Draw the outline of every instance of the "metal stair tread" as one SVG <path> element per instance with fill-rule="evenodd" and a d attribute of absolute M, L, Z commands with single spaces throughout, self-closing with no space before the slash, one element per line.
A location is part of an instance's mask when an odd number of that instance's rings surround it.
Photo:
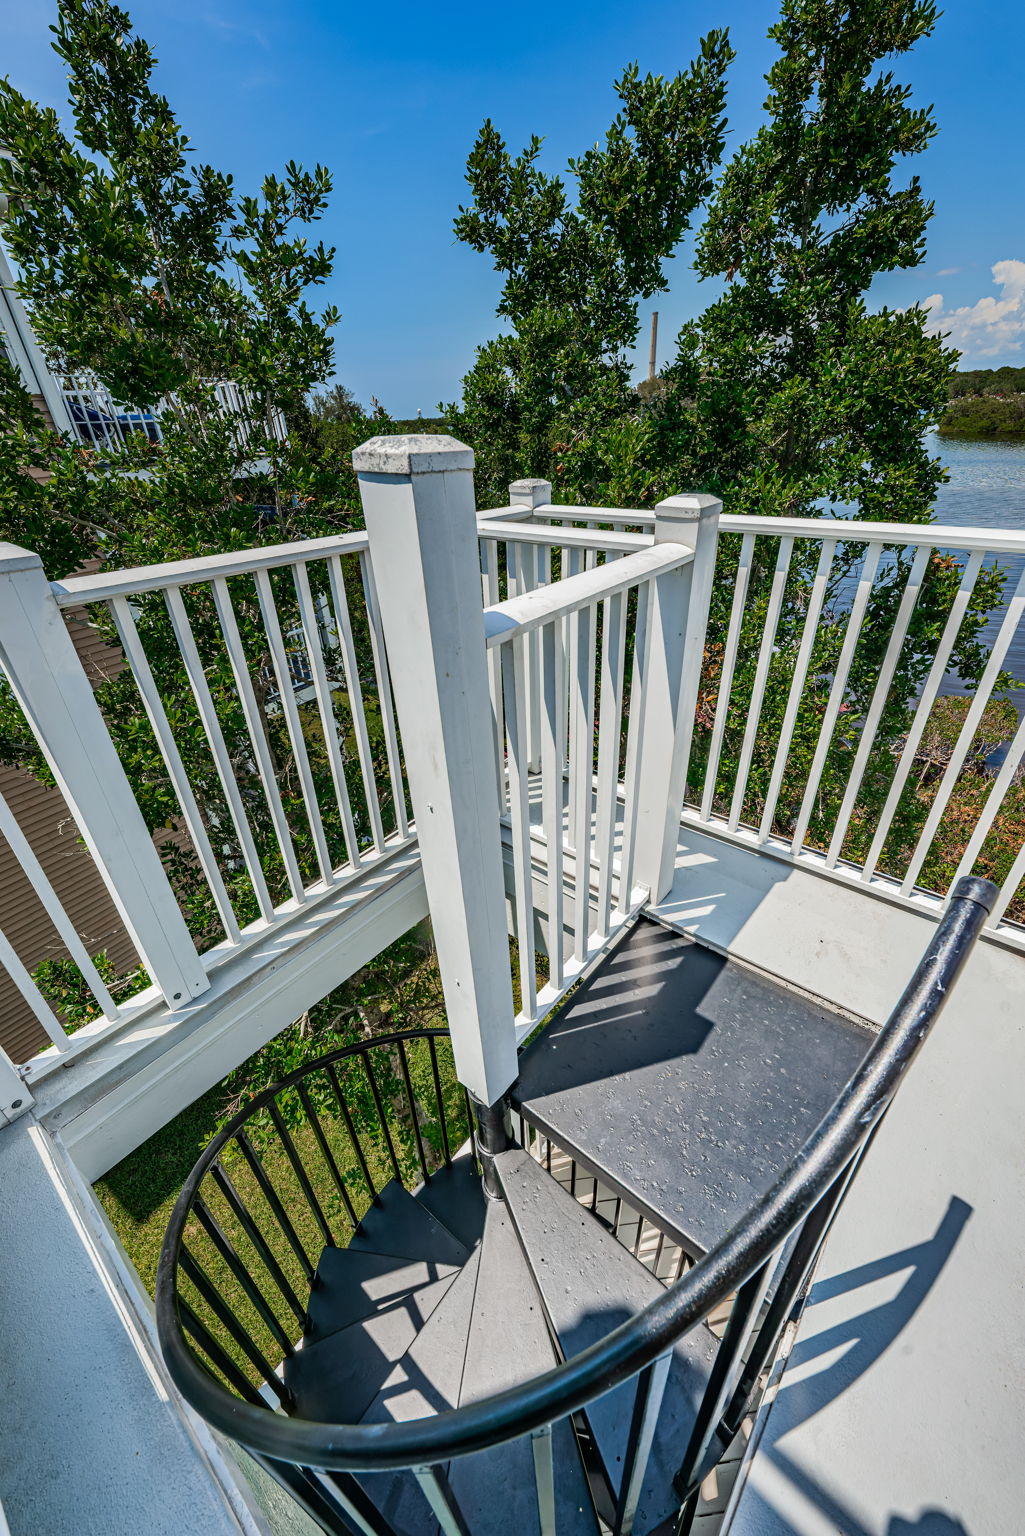
<path fill-rule="evenodd" d="M 479 1243 L 483 1235 L 486 1202 L 474 1159 L 468 1148 L 454 1157 L 450 1165 L 439 1170 L 416 1191 L 415 1198 L 429 1212 L 470 1251 Z"/>
<path fill-rule="evenodd" d="M 438 1280 L 454 1278 L 459 1272 L 458 1267 L 431 1260 L 410 1261 L 387 1254 L 373 1253 L 350 1248 L 325 1247 L 319 1260 L 307 1307 L 307 1324 L 304 1334 L 304 1348 L 309 1348 L 319 1341 Z"/>
<path fill-rule="evenodd" d="M 369 1207 L 348 1246 L 351 1251 L 378 1253 L 411 1260 L 432 1261 L 459 1268 L 468 1257 L 469 1251 L 430 1210 L 393 1178 L 378 1192 L 377 1201 Z"/>
<path fill-rule="evenodd" d="M 477 1246 L 422 1330 L 393 1369 L 363 1416 L 363 1423 L 404 1422 L 458 1407 L 465 1351 L 474 1301 L 481 1247 Z M 411 1471 L 392 1471 L 361 1475 L 359 1480 L 391 1527 L 404 1536 L 416 1536 L 434 1531 L 436 1522 Z"/>
<path fill-rule="evenodd" d="M 557 1361 L 539 1295 L 506 1208 L 493 1202 L 488 1207 L 460 1394 L 460 1405 L 476 1402 L 552 1369 Z M 471 1455 L 454 1459 L 448 1468 L 451 1485 L 469 1530 L 487 1529 L 491 1536 L 540 1536 L 531 1439 L 522 1437 Z M 561 1536 L 598 1536 L 598 1525 L 573 1429 L 565 1419 L 553 1426 L 552 1442 L 555 1476 L 555 1525 Z"/>
<path fill-rule="evenodd" d="M 370 1314 L 298 1350 L 284 1362 L 283 1380 L 295 1397 L 295 1415 L 320 1422 L 358 1422 L 397 1360 L 401 1359 L 454 1282 L 451 1274 L 403 1295 L 399 1295 Z"/>
<path fill-rule="evenodd" d="M 509 1209 L 563 1357 L 570 1359 L 601 1339 L 663 1292 L 663 1285 L 525 1151 L 515 1147 L 497 1156 L 496 1165 Z M 654 1530 L 679 1507 L 672 1486 L 711 1369 L 716 1347 L 714 1336 L 702 1325 L 680 1340 L 675 1347 L 634 1529 L 638 1536 Z M 594 1401 L 585 1413 L 610 1482 L 617 1488 L 626 1450 L 636 1383 L 630 1382 Z"/>
<path fill-rule="evenodd" d="M 859 1063 L 874 1036 L 867 1027 L 644 918 L 575 993 L 523 1056 L 511 1099 L 528 1121 L 697 1256 L 713 1247 L 790 1160 Z"/>

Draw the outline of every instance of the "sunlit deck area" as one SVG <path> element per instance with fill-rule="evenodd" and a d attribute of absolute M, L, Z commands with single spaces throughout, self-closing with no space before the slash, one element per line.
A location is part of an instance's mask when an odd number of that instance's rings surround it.
<path fill-rule="evenodd" d="M 983 762 L 982 724 L 1025 613 L 1025 575 L 1005 589 L 979 683 L 962 701 L 941 761 L 922 746 L 948 689 L 974 584 L 995 561 L 1025 555 L 1025 533 L 735 515 L 708 496 L 680 495 L 647 510 L 557 506 L 546 482 L 516 481 L 503 508 L 476 507 L 470 451 L 449 437 L 379 437 L 358 450 L 366 532 L 48 583 L 32 551 L 0 547 L 0 665 L 140 960 L 133 990 L 113 989 L 99 972 L 34 850 L 1 800 L 2 829 L 92 1003 L 86 1023 L 72 1022 L 5 939 L 0 956 L 40 1034 L 27 1061 L 0 1054 L 0 1325 L 5 1331 L 0 1499 L 12 1532 L 102 1529 L 111 1498 L 139 1510 L 139 1530 L 499 1534 L 513 1516 L 492 1507 L 515 1484 L 518 1529 L 554 1533 L 912 1536 L 992 1536 L 1018 1528 L 1023 1409 L 1021 1082 L 1025 1069 L 1025 849 L 1012 843 L 1025 725 L 1014 726 L 1000 764 Z M 296 1184 L 268 1196 L 247 1118 L 203 1154 L 168 1237 L 157 1314 L 93 1196 L 91 1184 L 327 994 L 429 916 L 446 994 L 447 1035 L 414 1030 L 310 1063 L 262 1106 L 261 1133 L 281 1138 Z M 162 769 L 179 863 L 154 838 L 64 619 L 88 611 L 122 656 Z M 350 1124 L 350 1076 L 370 1082 L 369 1119 Z M 410 1300 L 411 1333 L 382 1311 L 384 1294 Z M 42 1487 L 37 1452 L 60 1442 Z"/>

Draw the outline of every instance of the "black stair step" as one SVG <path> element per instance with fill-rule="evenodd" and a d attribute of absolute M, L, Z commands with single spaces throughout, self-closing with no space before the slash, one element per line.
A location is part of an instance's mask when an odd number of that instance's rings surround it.
<path fill-rule="evenodd" d="M 481 1241 L 484 1228 L 486 1202 L 475 1161 L 467 1150 L 455 1157 L 450 1166 L 441 1168 L 418 1191 L 415 1198 L 470 1251 Z"/>
<path fill-rule="evenodd" d="M 456 1266 L 432 1260 L 407 1261 L 388 1254 L 370 1253 L 356 1249 L 327 1247 L 321 1255 L 309 1300 L 307 1325 L 304 1335 L 304 1348 L 387 1307 L 394 1306 L 400 1298 L 409 1297 L 438 1279 L 453 1279 L 459 1272 Z"/>
<path fill-rule="evenodd" d="M 406 1191 L 398 1181 L 393 1179 L 378 1194 L 377 1202 L 368 1209 L 348 1246 L 350 1251 L 369 1252 L 460 1267 L 469 1255 L 469 1248 L 459 1241 L 422 1202 Z"/>
<path fill-rule="evenodd" d="M 284 1363 L 283 1379 L 295 1397 L 295 1415 L 322 1422 L 357 1422 L 377 1395 L 396 1362 L 401 1359 L 454 1282 L 452 1273 L 379 1306 L 373 1313 L 334 1331 L 313 1344 L 307 1343 Z"/>
<path fill-rule="evenodd" d="M 496 1164 L 506 1201 L 563 1357 L 568 1360 L 601 1339 L 663 1292 L 663 1285 L 526 1152 L 518 1148 L 499 1154 Z M 635 1536 L 654 1531 L 679 1508 L 671 1481 L 679 1466 L 710 1373 L 716 1346 L 713 1336 L 703 1325 L 675 1345 L 634 1528 Z M 635 1397 L 634 1383 L 627 1383 L 595 1401 L 585 1413 L 610 1485 L 619 1491 Z"/>
<path fill-rule="evenodd" d="M 440 1413 L 458 1406 L 465 1352 L 474 1302 L 481 1248 L 477 1247 L 403 1358 L 398 1361 L 364 1416 L 364 1422 L 403 1422 Z M 417 1536 L 434 1531 L 436 1522 L 411 1472 L 386 1472 L 360 1476 L 360 1481 L 389 1524 L 401 1536 Z"/>
<path fill-rule="evenodd" d="M 542 1305 L 507 1211 L 500 1205 L 489 1203 L 460 1395 L 460 1405 L 477 1401 L 550 1370 L 557 1363 Z M 468 1529 L 494 1536 L 540 1536 L 532 1447 L 529 1436 L 450 1462 L 448 1478 Z M 552 1443 L 555 1493 L 555 1526 L 560 1536 L 597 1536 L 598 1526 L 574 1432 L 567 1421 L 553 1425 Z"/>
<path fill-rule="evenodd" d="M 873 1038 L 870 1029 L 644 918 L 594 972 L 523 1055 L 512 1101 L 531 1123 L 698 1257 L 714 1245 L 783 1169 L 856 1068 Z"/>

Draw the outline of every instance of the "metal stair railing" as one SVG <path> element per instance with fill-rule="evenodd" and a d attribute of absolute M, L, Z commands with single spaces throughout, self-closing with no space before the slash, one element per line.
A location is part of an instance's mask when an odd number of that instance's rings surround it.
<path fill-rule="evenodd" d="M 911 981 L 861 1065 L 785 1171 L 715 1248 L 651 1303 L 592 1347 L 541 1376 L 479 1402 L 428 1418 L 393 1424 L 326 1424 L 287 1416 L 288 1398 L 251 1326 L 218 1290 L 192 1249 L 201 1228 L 249 1303 L 248 1318 L 259 1317 L 285 1353 L 304 1315 L 296 1290 L 313 1275 L 308 1233 L 333 1242 L 336 1221 L 352 1230 L 351 1187 L 338 1167 L 312 1086 L 337 1108 L 337 1127 L 352 1137 L 352 1157 L 366 1181 L 363 1201 L 376 1196 L 375 1176 L 418 1182 L 448 1159 L 468 1106 L 455 1082 L 445 1088 L 438 1067 L 438 1030 L 391 1035 L 345 1048 L 299 1069 L 256 1098 L 205 1150 L 179 1197 L 165 1239 L 157 1282 L 157 1318 L 162 1350 L 177 1388 L 208 1422 L 243 1445 L 289 1489 L 326 1531 L 391 1536 L 391 1528 L 357 1479 L 357 1474 L 410 1468 L 428 1494 L 446 1533 L 468 1531 L 441 1469 L 448 1461 L 529 1434 L 543 1451 L 548 1429 L 627 1381 L 635 1382 L 635 1406 L 616 1506 L 615 1536 L 629 1536 L 658 1415 L 669 1351 L 729 1298 L 736 1298 L 674 1483 L 680 1502 L 679 1536 L 689 1529 L 701 1481 L 733 1437 L 807 1282 L 830 1225 L 892 1098 L 946 1001 L 998 896 L 991 882 L 962 879 Z M 276 1137 L 296 1178 L 289 1210 L 263 1168 L 250 1128 L 258 1122 Z M 315 1177 L 286 1122 L 291 1091 L 309 1114 L 307 1146 L 317 1145 L 322 1163 Z M 373 1108 L 365 1104 L 362 1140 L 341 1074 L 365 1070 Z M 549 1536 L 551 1466 L 542 1453 L 534 1458 L 541 1530 Z M 409 1052 L 415 1044 L 429 1056 L 417 1064 L 418 1080 L 435 1086 L 434 1116 L 427 1116 L 412 1083 Z M 213 1209 L 214 1203 L 237 1223 L 233 1243 Z M 388 1124 L 384 1099 L 409 1111 Z M 383 1094 L 380 1070 L 389 1052 L 391 1079 Z M 436 1137 L 427 1156 L 423 1133 L 429 1125 Z M 259 1220 L 254 1212 L 257 1188 L 265 1201 Z M 329 1210 L 323 1191 L 333 1188 L 338 1200 Z M 250 1202 L 239 1186 L 247 1169 Z M 753 1324 L 762 1311 L 757 1340 L 751 1345 Z M 265 1235 L 276 1228 L 276 1252 Z"/>

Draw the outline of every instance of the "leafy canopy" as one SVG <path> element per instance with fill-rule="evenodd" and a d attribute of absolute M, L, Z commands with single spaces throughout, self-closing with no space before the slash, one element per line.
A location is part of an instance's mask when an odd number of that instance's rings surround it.
<path fill-rule="evenodd" d="M 611 427 L 630 402 L 626 353 L 637 337 L 639 300 L 666 288 L 664 267 L 708 191 L 724 142 L 724 74 L 733 55 L 725 32 L 713 31 L 702 42 L 697 60 L 671 80 L 644 75 L 632 64 L 615 86 L 623 106 L 601 143 L 568 163 L 575 190 L 538 166 L 542 142 L 537 136 L 514 158 L 492 122 L 485 121 L 468 161 L 467 178 L 473 197 L 454 222 L 458 238 L 491 258 L 504 280 L 497 311 L 510 330 L 479 347 L 473 370 L 465 377 L 462 408 L 448 407 L 455 428 L 474 444 L 484 496 L 523 473 L 558 478 L 560 458 L 574 456 L 579 443 Z"/>

